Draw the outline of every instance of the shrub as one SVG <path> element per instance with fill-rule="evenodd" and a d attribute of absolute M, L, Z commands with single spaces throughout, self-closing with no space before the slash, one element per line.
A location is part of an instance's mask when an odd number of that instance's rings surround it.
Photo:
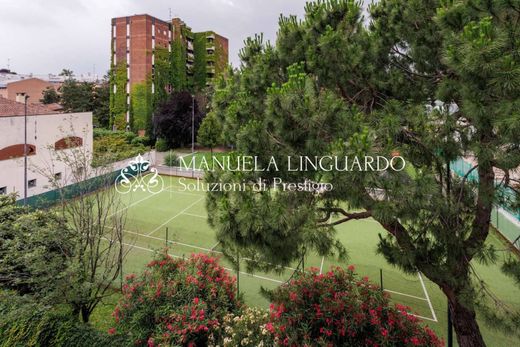
<path fill-rule="evenodd" d="M 94 157 L 92 165 L 94 166 L 98 166 L 117 161 L 131 158 L 144 153 L 150 150 L 144 144 L 144 140 L 140 139 L 134 133 L 117 131 L 115 132 L 102 129 L 96 129 L 94 135 Z"/>
<path fill-rule="evenodd" d="M 132 139 L 131 144 L 134 145 L 141 145 L 145 146 L 149 144 L 150 140 L 149 137 L 136 137 Z"/>
<path fill-rule="evenodd" d="M 81 323 L 65 310 L 61 310 L 36 303 L 24 297 L 20 297 L 10 292 L 0 292 L 0 347 L 25 346 L 48 346 L 59 347 L 82 346 L 98 347 L 113 346 L 122 346 L 127 345 L 123 336 L 111 336 L 106 333 L 98 331 L 86 324 Z"/>
<path fill-rule="evenodd" d="M 137 136 L 135 133 L 131 132 L 124 132 L 123 134 L 126 142 L 129 144 L 131 144 L 134 139 L 138 137 Z"/>
<path fill-rule="evenodd" d="M 173 259 L 165 251 L 148 264 L 148 270 L 138 277 L 134 275 L 128 276 L 123 287 L 122 298 L 114 312 L 116 326 L 109 331 L 113 334 L 123 334 L 129 336 L 135 346 L 175 345 L 204 346 L 222 340 L 221 332 L 219 328 L 224 316 L 230 313 L 237 313 L 241 305 L 236 296 L 235 280 L 218 264 L 216 259 L 203 254 L 196 254 L 187 259 Z"/>
<path fill-rule="evenodd" d="M 229 314 L 225 316 L 222 324 L 223 336 L 223 341 L 222 343 L 224 347 L 245 346 L 253 346 L 257 347 L 266 346 L 270 346 L 274 343 L 272 337 L 268 330 L 265 328 L 269 320 L 269 313 L 265 310 L 254 308 L 246 308 L 241 314 L 241 315 Z"/>
<path fill-rule="evenodd" d="M 156 143 L 155 147 L 156 151 L 161 152 L 166 152 L 169 148 L 168 144 L 166 140 L 162 138 L 158 138 L 156 142 Z"/>
<path fill-rule="evenodd" d="M 179 159 L 177 155 L 172 152 L 169 152 L 164 158 L 164 164 L 171 167 L 174 166 L 178 166 L 179 164 Z"/>
<path fill-rule="evenodd" d="M 292 346 L 405 346 L 442 346 L 443 344 L 430 328 L 420 326 L 417 318 L 407 313 L 408 308 L 401 306 L 390 306 L 388 295 L 380 290 L 380 288 L 370 283 L 366 277 L 360 280 L 356 277 L 353 266 L 346 270 L 336 267 L 324 275 L 314 271 L 300 275 L 288 284 L 278 288 L 272 293 L 274 299 L 270 309 L 270 321 L 265 328 L 273 335 L 277 344 Z"/>

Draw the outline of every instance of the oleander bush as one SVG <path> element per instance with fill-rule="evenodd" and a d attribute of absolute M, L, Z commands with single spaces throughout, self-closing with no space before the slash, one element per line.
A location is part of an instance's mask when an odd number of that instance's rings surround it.
<path fill-rule="evenodd" d="M 185 346 L 198 346 L 215 345 L 224 338 L 220 327 L 224 317 L 231 313 L 238 314 L 242 305 L 236 295 L 235 279 L 217 263 L 217 259 L 203 254 L 196 254 L 186 259 L 174 259 L 165 252 L 160 254 L 148 265 L 148 269 L 141 276 L 129 275 L 123 287 L 122 298 L 114 312 L 115 326 L 109 330 L 110 334 L 127 336 L 134 346 L 180 345 Z"/>
<path fill-rule="evenodd" d="M 272 346 L 274 342 L 272 334 L 265 328 L 269 321 L 269 313 L 267 310 L 256 308 L 246 308 L 239 314 L 229 314 L 224 317 L 222 324 L 223 335 L 224 337 L 222 343 L 223 347 L 248 346 L 255 347 Z"/>
<path fill-rule="evenodd" d="M 270 308 L 270 320 L 265 327 L 273 336 L 277 345 L 292 346 L 436 346 L 442 346 L 443 342 L 427 327 L 421 326 L 417 318 L 408 313 L 409 308 L 403 306 L 390 304 L 388 295 L 377 286 L 369 282 L 367 278 L 359 279 L 354 272 L 354 267 L 350 266 L 346 271 L 337 266 L 324 274 L 320 274 L 315 269 L 309 273 L 300 274 L 289 283 L 278 288 L 272 293 L 273 301 Z"/>
<path fill-rule="evenodd" d="M 415 316 L 409 313 L 410 309 L 403 306 L 390 304 L 389 296 L 365 277 L 361 279 L 355 274 L 353 265 L 346 270 L 334 266 L 328 273 L 320 274 L 313 268 L 310 272 L 296 274 L 293 280 L 271 292 L 272 302 L 269 311 L 245 307 L 236 296 L 235 280 L 217 263 L 217 259 L 204 254 L 195 254 L 187 259 L 174 259 L 165 252 L 149 263 L 147 270 L 141 276 L 129 275 L 123 287 L 122 298 L 114 312 L 115 326 L 109 330 L 109 334 L 127 338 L 130 344 L 137 346 L 252 346 L 417 346 L 438 347 L 444 344 L 429 327 L 423 327 Z"/>

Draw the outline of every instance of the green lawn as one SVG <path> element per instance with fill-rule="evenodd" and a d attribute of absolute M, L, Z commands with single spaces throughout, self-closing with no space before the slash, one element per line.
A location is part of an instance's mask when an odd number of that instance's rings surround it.
<path fill-rule="evenodd" d="M 142 192 L 135 192 L 122 196 L 125 205 L 128 206 L 125 239 L 125 243 L 131 249 L 124 266 L 125 274 L 142 272 L 145 264 L 151 260 L 155 252 L 162 249 L 169 242 L 171 256 L 186 257 L 192 253 L 203 252 L 221 256 L 214 231 L 207 225 L 204 192 L 190 191 L 181 191 L 180 178 L 163 176 L 165 189 L 161 193 L 153 194 Z M 337 229 L 337 237 L 345 244 L 350 258 L 344 263 L 339 263 L 336 259 L 319 257 L 315 254 L 308 254 L 305 259 L 305 268 L 315 267 L 321 271 L 326 271 L 332 265 L 354 264 L 359 275 L 368 277 L 374 282 L 380 285 L 380 276 L 382 271 L 383 288 L 391 293 L 392 301 L 410 306 L 413 313 L 424 318 L 424 322 L 437 332 L 440 336 L 446 336 L 446 300 L 436 285 L 432 283 L 423 276 L 416 275 L 410 276 L 387 264 L 383 257 L 376 254 L 376 249 L 379 233 L 385 234 L 384 229 L 374 220 L 361 220 L 339 225 Z M 261 288 L 274 288 L 290 278 L 293 269 L 287 269 L 284 273 L 280 274 L 258 272 L 253 274 L 239 273 L 240 289 L 247 304 L 267 308 L 269 303 L 260 293 Z M 513 282 L 499 271 L 500 264 L 489 266 L 475 264 L 476 270 L 496 295 L 512 306 L 520 308 L 520 296 Z M 486 340 L 490 346 L 518 346 L 518 340 L 512 337 L 489 329 L 482 322 L 481 327 Z M 100 306 L 93 316 L 93 323 L 104 330 L 113 323 L 107 313 L 112 310 L 117 297 L 107 299 L 106 304 Z M 489 240 L 498 249 L 505 249 L 498 236 L 492 235 Z M 236 272 L 228 260 L 221 258 L 221 264 L 236 275 Z M 208 155 L 207 153 L 197 153 L 196 158 Z M 503 251 L 501 258 L 506 257 Z M 246 269 L 244 264 L 240 270 Z"/>

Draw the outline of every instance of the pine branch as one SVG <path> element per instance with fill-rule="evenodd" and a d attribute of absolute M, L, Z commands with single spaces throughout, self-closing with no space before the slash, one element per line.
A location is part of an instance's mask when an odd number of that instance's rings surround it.
<path fill-rule="evenodd" d="M 350 213 L 341 208 L 320 208 L 320 212 L 321 211 L 327 212 L 326 213 L 325 217 L 319 220 L 318 227 L 328 227 L 337 225 L 353 220 L 365 219 L 371 217 L 372 213 L 369 211 L 360 212 L 354 213 Z M 330 218 L 333 213 L 341 214 L 346 217 L 341 219 L 334 222 L 328 223 L 327 222 Z"/>

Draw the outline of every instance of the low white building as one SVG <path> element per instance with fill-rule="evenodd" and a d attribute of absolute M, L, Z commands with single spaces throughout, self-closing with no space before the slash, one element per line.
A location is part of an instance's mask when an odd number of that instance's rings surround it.
<path fill-rule="evenodd" d="M 43 105 L 28 105 L 27 130 L 28 160 L 27 180 L 24 179 L 24 167 L 25 105 L 20 100 L 14 101 L 0 97 L 0 194 L 17 193 L 19 199 L 23 198 L 25 183 L 27 187 L 28 197 L 44 193 L 52 189 L 49 179 L 52 175 L 57 180 L 66 180 L 72 176 L 69 168 L 65 163 L 56 160 L 57 154 L 65 153 L 73 148 L 81 148 L 86 153 L 92 153 L 93 147 L 93 125 L 91 112 L 79 113 L 58 113 Z M 70 183 L 65 181 L 61 185 L 67 185 Z"/>

